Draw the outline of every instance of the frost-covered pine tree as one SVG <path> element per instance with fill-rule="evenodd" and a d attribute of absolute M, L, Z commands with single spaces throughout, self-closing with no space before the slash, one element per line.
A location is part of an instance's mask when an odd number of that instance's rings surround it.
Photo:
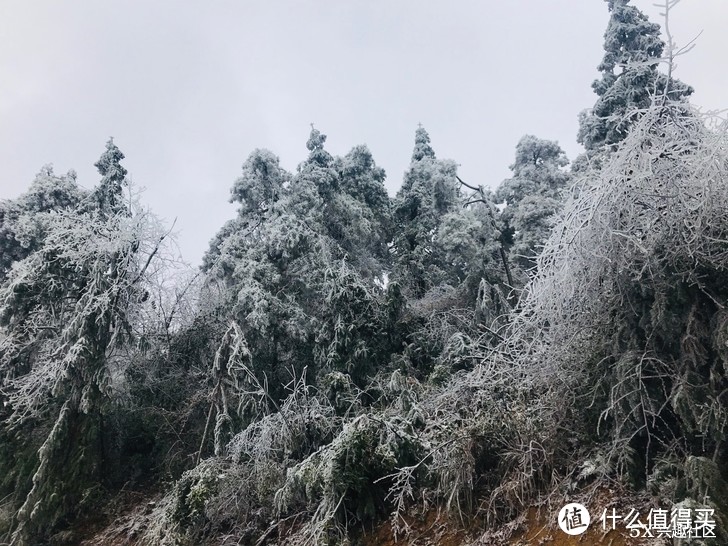
<path fill-rule="evenodd" d="M 95 165 L 102 177 L 101 181 L 93 191 L 93 203 L 101 215 L 112 215 L 122 212 L 128 212 L 128 205 L 124 202 L 123 193 L 124 187 L 128 185 L 126 177 L 127 171 L 120 163 L 125 156 L 113 141 L 111 137 L 106 144 L 106 149 Z"/>
<path fill-rule="evenodd" d="M 461 289 L 465 305 L 470 308 L 475 301 L 478 287 L 483 278 L 491 285 L 505 282 L 506 275 L 499 254 L 499 240 L 501 233 L 495 221 L 498 213 L 492 195 L 488 192 L 486 199 L 471 204 L 464 208 L 460 207 L 443 216 L 433 240 L 433 246 L 436 255 L 441 257 L 442 261 L 438 266 L 441 273 L 440 278 L 442 282 Z"/>
<path fill-rule="evenodd" d="M 340 190 L 335 200 L 336 213 L 340 216 L 338 221 L 343 230 L 344 237 L 338 237 L 339 243 L 357 269 L 368 278 L 378 277 L 385 269 L 389 269 L 390 256 L 389 245 L 392 234 L 392 217 L 391 202 L 384 184 L 386 175 L 384 170 L 376 164 L 370 150 L 366 145 L 357 145 L 344 156 L 336 159 L 335 166 L 340 182 Z"/>
<path fill-rule="evenodd" d="M 354 147 L 346 156 L 333 158 L 324 148 L 326 136 L 313 126 L 307 144 L 310 156 L 298 166 L 298 171 L 292 181 L 290 191 L 291 201 L 301 217 L 306 217 L 308 226 L 320 225 L 322 234 L 326 234 L 333 242 L 334 253 L 343 257 L 362 273 L 371 278 L 378 276 L 388 260 L 388 245 L 390 234 L 391 215 L 389 198 L 384 185 L 385 173 L 375 162 L 369 149 L 363 145 Z"/>
<path fill-rule="evenodd" d="M 395 277 L 417 297 L 421 297 L 427 290 L 439 284 L 443 279 L 442 269 L 443 257 L 436 252 L 433 242 L 444 216 L 462 205 L 457 174 L 457 165 L 451 160 L 438 160 L 430 144 L 430 136 L 421 125 L 415 132 L 415 144 L 409 169 L 405 174 L 403 185 L 395 198 L 394 213 L 397 232 L 394 241 L 394 248 L 396 255 Z"/>
<path fill-rule="evenodd" d="M 0 201 L 0 283 L 5 279 L 13 263 L 21 260 L 39 248 L 45 232 L 42 212 L 69 210 L 77 206 L 86 197 L 86 192 L 76 184 L 76 173 L 71 171 L 65 175 L 55 175 L 51 165 L 46 165 L 40 171 L 27 192 L 16 199 Z"/>
<path fill-rule="evenodd" d="M 236 336 L 249 347 L 248 378 L 267 385 L 270 398 L 243 401 L 241 407 L 246 418 L 252 418 L 250 411 L 261 405 L 272 406 L 283 397 L 292 373 L 300 375 L 308 365 L 310 378 L 316 377 L 316 371 L 343 369 L 365 382 L 365 362 L 372 347 L 361 349 L 358 335 L 374 337 L 378 294 L 374 281 L 386 264 L 388 249 L 389 199 L 383 184 L 385 172 L 377 167 L 367 147 L 358 146 L 343 158 L 334 158 L 324 149 L 325 135 L 313 127 L 307 143 L 309 154 L 293 175 L 283 172 L 274 154 L 257 150 L 244 164 L 242 177 L 236 181 L 232 191 L 234 199 L 241 203 L 238 217 L 223 228 L 214 241 L 205 261 L 209 285 L 222 284 L 222 314 L 237 324 Z M 356 323 L 361 322 L 361 335 Z"/>
<path fill-rule="evenodd" d="M 263 149 L 256 149 L 251 153 L 242 166 L 242 175 L 236 179 L 230 191 L 230 203 L 238 203 L 238 213 L 236 217 L 225 224 L 210 242 L 210 246 L 203 257 L 202 271 L 209 271 L 220 258 L 222 245 L 235 234 L 254 232 L 273 212 L 274 205 L 284 193 L 285 187 L 291 179 L 291 175 L 281 167 L 279 158 L 269 150 Z M 218 266 L 223 267 L 225 262 L 221 262 Z"/>
<path fill-rule="evenodd" d="M 272 205 L 278 200 L 282 193 L 283 187 L 289 180 L 290 176 L 285 170 L 281 168 L 279 158 L 269 151 L 264 149 L 255 149 L 242 166 L 242 176 L 237 179 L 231 189 L 230 201 L 238 203 L 240 207 L 239 212 L 240 216 L 255 215 L 261 215 L 267 213 Z"/>
<path fill-rule="evenodd" d="M 569 161 L 557 142 L 540 139 L 531 135 L 526 135 L 517 143 L 515 161 L 510 167 L 513 173 L 513 177 L 504 181 L 495 193 L 498 201 L 507 204 L 500 217 L 502 225 L 502 242 L 510 251 L 511 259 L 523 271 L 533 268 L 537 254 L 549 234 L 557 213 L 563 201 L 563 193 L 569 181 L 569 175 L 565 168 Z"/>
<path fill-rule="evenodd" d="M 651 22 L 638 8 L 629 4 L 629 0 L 607 0 L 610 18 L 604 37 L 604 57 L 598 68 L 602 76 L 591 85 L 598 97 L 593 109 L 581 113 L 578 140 L 589 152 L 620 142 L 628 134 L 629 128 L 636 120 L 636 111 L 649 107 L 652 96 L 665 93 L 669 81 L 669 99 L 680 100 L 692 93 L 692 88 L 659 72 L 657 68 L 666 45 L 660 37 L 660 25 Z"/>
<path fill-rule="evenodd" d="M 92 507 L 84 502 L 90 490 L 103 481 L 105 416 L 117 388 L 121 370 L 120 352 L 137 338 L 140 306 L 146 301 L 149 272 L 157 267 L 155 262 L 163 235 L 152 215 L 122 206 L 120 186 L 110 186 L 124 179 L 121 171 L 105 164 L 101 169 L 108 187 L 95 188 L 93 196 L 105 195 L 102 209 L 83 201 L 78 207 L 37 212 L 33 220 L 43 226 L 43 236 L 31 253 L 16 263 L 0 287 L 0 435 L 4 444 L 13 448 L 0 454 L 2 474 L 14 477 L 9 497 L 18 507 L 12 544 L 40 544 L 65 517 Z"/>

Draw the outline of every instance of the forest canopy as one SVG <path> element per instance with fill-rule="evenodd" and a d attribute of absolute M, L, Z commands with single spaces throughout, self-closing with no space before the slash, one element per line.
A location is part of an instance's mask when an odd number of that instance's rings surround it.
<path fill-rule="evenodd" d="M 688 101 L 693 90 L 659 66 L 672 53 L 659 28 L 626 0 L 611 0 L 594 107 L 581 113 L 578 139 L 586 151 L 571 164 L 558 142 L 525 134 L 514 148 L 511 176 L 492 189 L 459 176 L 457 162 L 439 157 L 425 127 L 415 127 L 411 160 L 396 196 L 387 195 L 385 174 L 365 144 L 337 157 L 326 150 L 327 135 L 312 125 L 302 162 L 290 173 L 272 150 L 254 149 L 229 189 L 237 214 L 215 234 L 198 268 L 176 260 L 170 230 L 143 206 L 123 164 L 124 155 L 111 138 L 95 165 L 101 178 L 91 190 L 78 185 L 74 171 L 61 176 L 45 165 L 24 195 L 0 204 L 0 537 L 9 545 L 78 544 L 89 527 L 101 526 L 99 544 L 123 535 L 133 544 L 355 544 L 365 530 L 386 524 L 397 538 L 415 538 L 418 517 L 437 509 L 474 544 L 499 543 L 532 506 L 616 488 L 671 506 L 701 507 L 715 512 L 718 536 L 728 541 L 728 470 L 725 437 L 728 418 L 728 126 L 704 115 Z"/>

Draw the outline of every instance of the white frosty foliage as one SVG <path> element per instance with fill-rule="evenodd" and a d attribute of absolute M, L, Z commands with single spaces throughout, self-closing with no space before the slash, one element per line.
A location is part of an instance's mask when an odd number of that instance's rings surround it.
<path fill-rule="evenodd" d="M 145 275 L 152 273 L 161 235 L 159 225 L 145 212 L 134 216 L 120 215 L 107 219 L 74 212 L 42 213 L 46 233 L 42 247 L 22 261 L 15 263 L 7 281 L 0 291 L 0 314 L 3 318 L 5 336 L 0 343 L 0 365 L 4 373 L 2 391 L 6 404 L 13 408 L 12 422 L 39 415 L 49 396 L 62 396 L 68 388 L 77 397 L 83 411 L 88 411 L 88 401 L 84 395 L 91 386 L 105 392 L 111 387 L 108 367 L 103 363 L 110 359 L 122 338 L 130 339 L 142 316 L 137 313 L 144 296 Z"/>
<path fill-rule="evenodd" d="M 515 341 L 532 344 L 529 353 L 540 354 L 537 374 L 558 373 L 568 378 L 568 371 L 577 372 L 583 363 L 579 357 L 613 326 L 612 306 L 629 303 L 624 291 L 634 283 L 655 282 L 667 267 L 679 268 L 676 272 L 680 280 L 700 285 L 700 268 L 724 270 L 728 267 L 728 199 L 728 146 L 724 125 L 714 131 L 707 129 L 702 118 L 681 106 L 653 106 L 642 118 L 611 159 L 598 171 L 589 172 L 577 185 L 578 196 L 569 202 L 538 260 L 538 273 L 524 291 L 521 311 L 515 320 Z"/>

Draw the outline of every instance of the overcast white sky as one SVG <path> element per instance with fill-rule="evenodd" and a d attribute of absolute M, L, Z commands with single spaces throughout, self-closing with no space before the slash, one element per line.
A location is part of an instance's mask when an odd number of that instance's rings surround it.
<path fill-rule="evenodd" d="M 82 186 L 91 187 L 100 179 L 93 166 L 111 135 L 127 157 L 124 163 L 135 184 L 147 187 L 144 200 L 159 215 L 176 223 L 184 258 L 197 264 L 211 237 L 235 209 L 226 199 L 247 155 L 256 147 L 272 149 L 290 171 L 306 156 L 305 142 L 312 122 L 328 136 L 327 149 L 341 155 L 357 144 L 366 143 L 387 173 L 390 194 L 398 189 L 411 154 L 415 128 L 420 121 L 430 133 L 437 156 L 457 160 L 464 180 L 496 187 L 508 175 L 518 138 L 527 133 L 560 142 L 571 160 L 581 150 L 575 141 L 578 112 L 595 103 L 590 84 L 596 77 L 609 12 L 603 0 L 274 0 L 156 1 L 0 0 L 0 198 L 14 198 L 25 190 L 43 165 L 52 162 L 59 174 L 75 168 Z M 693 102 L 707 109 L 728 108 L 726 57 L 728 53 L 728 2 L 724 0 L 683 0 L 674 10 L 671 27 L 679 46 L 703 31 L 693 52 L 679 60 L 677 76 L 696 88 Z M 651 0 L 632 0 L 655 21 L 662 22 Z"/>

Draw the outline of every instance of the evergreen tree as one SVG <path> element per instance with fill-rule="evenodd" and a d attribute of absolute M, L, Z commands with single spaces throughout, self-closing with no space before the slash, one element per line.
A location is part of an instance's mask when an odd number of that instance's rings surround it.
<path fill-rule="evenodd" d="M 415 145 L 409 170 L 405 174 L 403 185 L 395 200 L 395 220 L 397 233 L 394 240 L 394 248 L 396 255 L 395 277 L 407 287 L 415 297 L 421 297 L 426 291 L 444 280 L 442 271 L 443 257 L 437 253 L 433 241 L 444 216 L 461 205 L 461 201 L 456 164 L 448 160 L 437 160 L 430 143 L 429 134 L 420 126 L 415 133 Z"/>
<path fill-rule="evenodd" d="M 378 277 L 384 268 L 388 268 L 390 259 L 388 246 L 392 236 L 392 217 L 391 202 L 384 184 L 386 172 L 376 164 L 369 149 L 364 145 L 355 146 L 344 158 L 337 158 L 335 165 L 340 181 L 341 191 L 338 195 L 335 204 L 341 217 L 339 221 L 343 225 L 347 225 L 347 235 L 339 241 L 351 260 L 366 277 Z"/>
<path fill-rule="evenodd" d="M 255 151 L 245 163 L 242 176 L 233 185 L 233 199 L 241 203 L 238 217 L 226 225 L 213 242 L 205 260 L 209 285 L 223 280 L 223 312 L 236 323 L 235 336 L 244 340 L 249 359 L 248 366 L 256 381 L 267 385 L 271 396 L 264 404 L 283 399 L 292 372 L 300 378 L 308 366 L 308 378 L 313 379 L 320 373 L 336 370 L 350 374 L 358 385 L 364 386 L 371 362 L 374 338 L 386 339 L 377 325 L 381 292 L 373 282 L 382 270 L 388 251 L 389 200 L 384 187 L 384 171 L 377 167 L 368 149 L 363 146 L 357 147 L 344 158 L 334 158 L 324 148 L 326 136 L 313 127 L 307 145 L 309 155 L 292 176 L 280 169 L 277 158 L 269 152 Z M 249 401 L 242 403 L 249 418 L 251 406 Z M 355 309 L 355 324 L 350 320 Z"/>
<path fill-rule="evenodd" d="M 557 142 L 539 139 L 531 135 L 527 135 L 521 138 L 516 148 L 515 162 L 510 167 L 513 173 L 513 177 L 504 181 L 495 193 L 499 202 L 505 202 L 506 206 L 501 215 L 502 229 L 502 242 L 510 251 L 511 258 L 524 272 L 535 266 L 535 258 L 549 234 L 557 213 L 563 201 L 562 193 L 569 180 L 569 175 L 564 169 L 569 162 Z"/>
<path fill-rule="evenodd" d="M 341 179 L 342 189 L 351 196 L 364 204 L 373 211 L 384 215 L 389 208 L 389 198 L 384 183 L 386 176 L 385 171 L 376 165 L 370 151 L 366 145 L 360 145 L 354 147 L 345 157 L 338 160 L 337 165 Z"/>
<path fill-rule="evenodd" d="M 490 284 L 501 284 L 504 279 L 504 273 L 498 252 L 500 232 L 493 220 L 498 211 L 486 193 L 487 202 L 474 203 L 465 208 L 457 208 L 443 217 L 433 241 L 436 255 L 441 256 L 442 262 L 439 266 L 443 282 L 455 287 L 460 287 L 465 305 L 469 308 L 475 302 L 479 284 L 483 278 Z"/>
<path fill-rule="evenodd" d="M 123 213 L 128 215 L 129 209 L 123 198 L 123 188 L 129 184 L 126 178 L 127 170 L 119 163 L 126 157 L 110 138 L 107 142 L 105 151 L 94 165 L 103 177 L 93 192 L 94 205 L 101 214 L 107 216 Z"/>
<path fill-rule="evenodd" d="M 35 178 L 28 191 L 15 200 L 0 200 L 0 283 L 6 278 L 13 263 L 22 260 L 40 247 L 46 231 L 45 223 L 47 216 L 38 213 L 69 210 L 78 206 L 86 196 L 86 192 L 77 185 L 75 172 L 71 171 L 67 175 L 56 176 L 51 165 L 45 165 Z"/>
<path fill-rule="evenodd" d="M 290 176 L 285 170 L 281 168 L 279 158 L 267 150 L 255 149 L 242 166 L 242 176 L 236 180 L 231 190 L 230 201 L 240 203 L 239 214 L 243 216 L 264 214 L 268 212 L 271 205 L 277 201 L 282 193 L 283 187 L 289 180 Z"/>
<path fill-rule="evenodd" d="M 242 175 L 235 181 L 231 190 L 231 200 L 239 203 L 238 216 L 223 227 L 213 240 L 203 262 L 209 291 L 220 281 L 222 288 L 219 313 L 239 325 L 239 336 L 250 348 L 250 368 L 258 381 L 270 381 L 271 394 L 276 397 L 282 394 L 288 366 L 300 372 L 299 350 L 305 354 L 312 335 L 307 313 L 302 312 L 299 300 L 300 291 L 313 288 L 307 261 L 315 238 L 317 221 L 309 217 L 310 224 L 300 219 L 291 200 L 295 184 L 290 174 L 279 167 L 279 159 L 268 150 L 255 150 L 243 164 Z M 309 197 L 317 196 L 316 188 L 310 187 L 303 194 Z M 300 209 L 303 215 L 311 208 L 304 204 Z M 242 410 L 254 409 L 243 404 Z"/>
<path fill-rule="evenodd" d="M 420 124 L 415 133 L 415 145 L 411 160 L 412 162 L 419 161 L 426 158 L 435 159 L 435 153 L 430 144 L 431 141 L 429 135 L 425 129 Z"/>
<path fill-rule="evenodd" d="M 300 164 L 291 186 L 292 201 L 300 216 L 305 216 L 309 225 L 321 225 L 321 232 L 331 238 L 338 253 L 343 253 L 348 261 L 365 276 L 372 278 L 378 276 L 388 258 L 389 227 L 391 223 L 389 198 L 384 185 L 385 173 L 376 163 L 366 146 L 357 146 L 344 157 L 333 158 L 323 147 L 327 137 L 313 126 L 308 140 L 309 158 Z"/>
<path fill-rule="evenodd" d="M 581 114 L 578 140 L 589 151 L 594 151 L 605 145 L 615 144 L 625 138 L 631 125 L 635 120 L 635 110 L 643 110 L 649 106 L 653 96 L 665 94 L 672 100 L 679 100 L 690 95 L 693 89 L 678 80 L 669 80 L 667 76 L 659 72 L 657 68 L 666 44 L 660 39 L 660 25 L 650 22 L 638 8 L 629 4 L 629 0 L 607 0 L 611 16 L 605 34 L 604 57 L 598 68 L 602 74 L 600 79 L 594 81 L 592 86 L 598 98 L 592 110 Z"/>
<path fill-rule="evenodd" d="M 121 351 L 130 345 L 144 325 L 139 310 L 148 297 L 149 277 L 162 238 L 153 219 L 147 212 L 132 217 L 129 211 L 116 215 L 78 208 L 35 213 L 34 221 L 43 226 L 43 237 L 36 239 L 36 248 L 15 264 L 0 288 L 0 406 L 0 436 L 12 449 L 0 454 L 0 467 L 4 476 L 12 476 L 11 497 L 21 505 L 12 544 L 40 544 L 67 517 L 91 508 L 93 494 L 104 481 L 106 415 L 120 386 Z M 23 435 L 17 431 L 39 429 L 46 439 Z M 97 187 L 94 196 L 106 193 Z M 61 191 L 64 204 L 69 194 Z"/>
<path fill-rule="evenodd" d="M 230 241 L 232 236 L 242 233 L 253 233 L 272 214 L 275 205 L 284 193 L 286 185 L 291 181 L 291 175 L 281 167 L 279 158 L 268 150 L 256 148 L 242 165 L 242 174 L 234 183 L 230 191 L 230 202 L 239 203 L 238 213 L 235 219 L 230 220 L 222 227 L 211 241 L 208 249 L 203 258 L 202 271 L 209 271 L 221 256 L 222 246 L 226 241 Z M 219 267 L 225 267 L 225 262 L 220 262 Z"/>

